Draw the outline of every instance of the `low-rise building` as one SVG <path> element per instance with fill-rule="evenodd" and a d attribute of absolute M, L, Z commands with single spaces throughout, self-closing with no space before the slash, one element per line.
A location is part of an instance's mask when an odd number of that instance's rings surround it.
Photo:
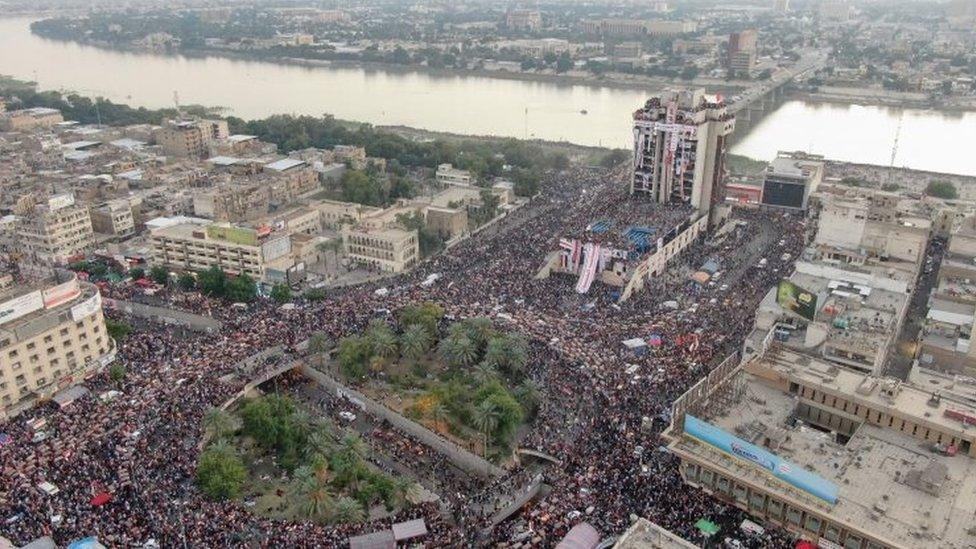
<path fill-rule="evenodd" d="M 469 185 L 473 183 L 473 179 L 472 175 L 469 171 L 455 168 L 451 163 L 447 163 L 438 165 L 435 175 L 436 180 L 441 183 L 451 185 Z"/>
<path fill-rule="evenodd" d="M 817 190 L 823 178 L 824 160 L 821 155 L 811 155 L 799 152 L 784 152 L 780 151 L 765 170 L 762 194 L 762 204 L 766 206 L 800 210 L 805 210 L 808 205 L 810 195 Z"/>
<path fill-rule="evenodd" d="M 50 128 L 62 122 L 63 118 L 61 112 L 57 109 L 41 107 L 35 107 L 33 108 L 0 112 L 0 131 L 29 131 L 40 128 Z"/>
<path fill-rule="evenodd" d="M 50 276 L 16 283 L 0 291 L 0 419 L 5 419 L 86 379 L 114 360 L 116 346 L 106 331 L 99 291 L 94 285 L 79 281 L 74 273 L 58 270 Z"/>
<path fill-rule="evenodd" d="M 416 230 L 408 230 L 392 227 L 377 229 L 369 229 L 358 226 L 353 227 L 343 227 L 341 233 L 344 253 L 350 260 L 383 272 L 396 273 L 408 270 L 419 261 L 419 245 L 418 234 Z"/>
<path fill-rule="evenodd" d="M 120 199 L 106 202 L 90 209 L 90 213 L 93 230 L 97 233 L 111 235 L 121 238 L 126 238 L 135 234 L 135 225 L 132 208 L 128 200 Z"/>
<path fill-rule="evenodd" d="M 227 120 L 212 120 L 192 118 L 166 121 L 162 127 L 156 131 L 155 136 L 156 142 L 166 155 L 178 157 L 203 158 L 211 155 L 211 147 L 221 140 L 227 139 L 229 135 Z"/>

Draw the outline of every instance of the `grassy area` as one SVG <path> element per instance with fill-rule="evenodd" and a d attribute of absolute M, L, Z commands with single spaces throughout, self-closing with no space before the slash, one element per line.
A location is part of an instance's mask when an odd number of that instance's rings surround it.
<path fill-rule="evenodd" d="M 755 160 L 744 156 L 739 155 L 729 154 L 726 160 L 726 164 L 731 174 L 739 176 L 753 176 L 761 174 L 766 167 L 768 163 L 764 161 Z"/>

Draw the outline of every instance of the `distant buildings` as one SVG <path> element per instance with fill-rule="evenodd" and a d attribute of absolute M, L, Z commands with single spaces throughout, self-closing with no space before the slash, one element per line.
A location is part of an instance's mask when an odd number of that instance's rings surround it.
<path fill-rule="evenodd" d="M 114 360 L 115 344 L 106 331 L 99 291 L 94 285 L 79 281 L 73 272 L 57 270 L 50 276 L 14 281 L 10 274 L 0 275 L 0 420 L 9 418 L 38 402 L 51 397 L 81 382 Z"/>
<path fill-rule="evenodd" d="M 63 118 L 59 110 L 55 109 L 39 107 L 9 111 L 0 110 L 0 131 L 18 131 L 23 132 L 41 128 L 50 128 L 59 123 L 63 122 Z"/>
<path fill-rule="evenodd" d="M 532 32 L 537 31 L 542 27 L 542 18 L 540 12 L 536 10 L 522 9 L 517 9 L 508 12 L 506 15 L 506 27 L 511 30 L 526 31 Z"/>
<path fill-rule="evenodd" d="M 436 180 L 442 184 L 455 185 L 468 185 L 473 183 L 473 178 L 470 171 L 454 168 L 452 164 L 446 163 L 438 165 L 435 175 Z"/>
<path fill-rule="evenodd" d="M 92 208 L 90 212 L 93 231 L 102 234 L 111 235 L 123 239 L 135 235 L 135 224 L 132 207 L 128 200 L 118 199 L 109 201 Z"/>
<path fill-rule="evenodd" d="M 729 70 L 737 73 L 743 73 L 747 75 L 752 71 L 756 63 L 758 52 L 758 32 L 754 29 L 731 33 L 729 37 L 726 61 L 726 65 Z"/>
<path fill-rule="evenodd" d="M 630 189 L 631 194 L 646 194 L 658 203 L 689 203 L 701 213 L 710 215 L 713 205 L 719 204 L 723 197 L 724 160 L 727 152 L 727 139 L 734 129 L 734 117 L 727 113 L 724 102 L 706 98 L 703 89 L 698 90 L 668 91 L 648 100 L 645 105 L 634 113 L 634 169 Z"/>
<path fill-rule="evenodd" d="M 655 20 L 615 19 L 600 19 L 581 22 L 581 29 L 585 34 L 605 36 L 634 36 L 638 35 L 661 36 L 677 36 L 683 34 L 695 32 L 698 24 L 692 21 Z"/>

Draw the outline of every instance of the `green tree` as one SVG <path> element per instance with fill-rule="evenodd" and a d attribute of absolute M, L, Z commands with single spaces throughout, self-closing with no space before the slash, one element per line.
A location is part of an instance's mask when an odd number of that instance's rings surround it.
<path fill-rule="evenodd" d="M 168 283 L 170 276 L 169 271 L 165 267 L 159 266 L 153 266 L 149 272 L 150 276 L 154 282 L 161 285 L 165 285 Z"/>
<path fill-rule="evenodd" d="M 502 441 L 507 439 L 513 434 L 524 418 L 524 413 L 522 407 L 513 396 L 497 379 L 496 379 L 484 384 L 479 388 L 474 398 L 478 409 L 485 407 L 493 411 L 496 419 L 494 427 L 488 435 L 494 435 L 496 441 Z"/>
<path fill-rule="evenodd" d="M 131 333 L 133 327 L 123 322 L 114 320 L 110 318 L 105 318 L 106 329 L 109 336 L 117 342 L 120 342 Z"/>
<path fill-rule="evenodd" d="M 181 290 L 188 292 L 193 290 L 196 286 L 196 279 L 191 272 L 184 272 L 180 273 L 177 279 L 177 283 Z"/>
<path fill-rule="evenodd" d="M 308 301 L 313 302 L 320 302 L 325 300 L 327 296 L 325 289 L 321 288 L 312 288 L 305 291 L 303 295 Z"/>
<path fill-rule="evenodd" d="M 379 319 L 371 323 L 368 330 L 368 336 L 372 350 L 372 354 L 385 360 L 389 360 L 396 356 L 398 349 L 398 342 L 396 336 L 387 324 Z"/>
<path fill-rule="evenodd" d="M 109 372 L 110 379 L 115 382 L 119 382 L 123 380 L 126 374 L 126 370 L 125 366 L 120 363 L 116 362 L 110 367 Z"/>
<path fill-rule="evenodd" d="M 541 391 L 538 384 L 534 380 L 526 378 L 513 392 L 513 396 L 522 406 L 526 416 L 533 416 L 540 402 Z"/>
<path fill-rule="evenodd" d="M 628 151 L 620 149 L 616 149 L 603 157 L 600 162 L 601 166 L 608 169 L 617 166 L 630 158 L 630 154 Z"/>
<path fill-rule="evenodd" d="M 400 338 L 400 347 L 402 355 L 406 358 L 412 360 L 417 360 L 424 356 L 430 349 L 431 337 L 426 328 L 420 323 L 407 326 Z"/>
<path fill-rule="evenodd" d="M 483 434 L 484 438 L 483 455 L 487 455 L 488 441 L 492 436 L 498 426 L 499 420 L 499 412 L 492 402 L 484 401 L 474 409 L 472 420 L 476 429 Z"/>
<path fill-rule="evenodd" d="M 335 502 L 333 510 L 333 522 L 339 524 L 361 523 L 366 520 L 366 515 L 365 511 L 360 503 L 354 499 L 349 497 L 340 497 Z"/>
<path fill-rule="evenodd" d="M 568 71 L 573 68 L 573 62 L 569 52 L 563 52 L 556 61 L 556 72 L 563 73 Z"/>
<path fill-rule="evenodd" d="M 273 286 L 270 293 L 270 296 L 272 300 L 279 304 L 283 304 L 291 300 L 291 288 L 285 284 L 278 283 Z"/>
<path fill-rule="evenodd" d="M 308 353 L 312 355 L 321 355 L 327 352 L 331 347 L 331 342 L 327 334 L 321 331 L 316 331 L 311 334 L 308 341 Z"/>
<path fill-rule="evenodd" d="M 128 270 L 128 276 L 134 280 L 141 279 L 145 277 L 145 270 L 139 267 L 134 267 Z"/>
<path fill-rule="evenodd" d="M 217 266 L 213 266 L 208 269 L 199 273 L 197 281 L 199 288 L 204 295 L 215 297 L 224 297 L 228 283 L 226 274 Z"/>
<path fill-rule="evenodd" d="M 360 170 L 349 170 L 343 174 L 340 182 L 343 200 L 369 206 L 383 206 L 386 201 L 385 193 L 382 185 L 376 176 L 372 177 Z"/>
<path fill-rule="evenodd" d="M 478 348 L 477 343 L 465 335 L 460 335 L 446 338 L 441 341 L 437 351 L 443 360 L 453 367 L 464 366 L 469 366 L 478 360 Z"/>
<path fill-rule="evenodd" d="M 200 454 L 197 467 L 197 483 L 203 493 L 212 499 L 217 500 L 233 499 L 239 496 L 247 474 L 244 464 L 234 449 L 226 445 L 213 445 Z"/>
<path fill-rule="evenodd" d="M 328 480 L 328 468 L 325 459 L 320 455 L 313 458 L 313 464 L 300 467 L 295 470 L 289 491 L 296 505 L 304 518 L 317 522 L 324 522 L 332 511 L 333 497 Z"/>
<path fill-rule="evenodd" d="M 366 374 L 369 362 L 372 357 L 372 347 L 371 343 L 367 338 L 359 336 L 349 336 L 340 341 L 336 358 L 339 367 L 344 376 L 351 379 L 360 378 Z"/>
<path fill-rule="evenodd" d="M 924 191 L 927 195 L 945 199 L 954 199 L 958 198 L 958 192 L 955 186 L 952 182 L 940 180 L 931 180 Z"/>
<path fill-rule="evenodd" d="M 257 288 L 255 282 L 247 274 L 242 274 L 227 282 L 225 292 L 225 298 L 233 302 L 244 303 L 248 303 L 254 300 L 257 295 Z"/>
<path fill-rule="evenodd" d="M 405 329 L 410 326 L 416 324 L 422 325 L 432 339 L 437 336 L 438 326 L 441 320 L 444 316 L 444 309 L 438 304 L 431 302 L 426 302 L 419 305 L 409 305 L 401 309 L 398 313 L 398 321 L 401 327 Z"/>

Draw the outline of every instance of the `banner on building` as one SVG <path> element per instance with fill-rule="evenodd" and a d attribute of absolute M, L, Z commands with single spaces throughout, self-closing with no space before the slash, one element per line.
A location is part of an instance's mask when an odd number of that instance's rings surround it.
<path fill-rule="evenodd" d="M 76 322 L 81 320 L 97 312 L 101 307 L 101 299 L 100 295 L 97 291 L 93 296 L 72 307 L 71 310 L 72 319 Z"/>
<path fill-rule="evenodd" d="M 831 504 L 835 504 L 838 499 L 838 489 L 837 485 L 790 462 L 782 459 L 770 452 L 735 436 L 690 414 L 685 414 L 684 429 L 686 434 L 743 461 L 750 462 L 768 471 L 771 475 L 788 484 L 806 492 Z"/>
<path fill-rule="evenodd" d="M 817 308 L 817 296 L 786 279 L 782 279 L 778 285 L 776 302 L 782 307 L 810 321 L 814 320 Z"/>
<path fill-rule="evenodd" d="M 27 315 L 43 308 L 44 304 L 42 293 L 39 289 L 9 300 L 0 304 L 0 325 L 9 322 Z"/>
<path fill-rule="evenodd" d="M 81 291 L 78 282 L 76 278 L 72 277 L 72 279 L 66 282 L 47 289 L 42 292 L 44 309 L 49 309 L 68 302 L 80 295 Z"/>

